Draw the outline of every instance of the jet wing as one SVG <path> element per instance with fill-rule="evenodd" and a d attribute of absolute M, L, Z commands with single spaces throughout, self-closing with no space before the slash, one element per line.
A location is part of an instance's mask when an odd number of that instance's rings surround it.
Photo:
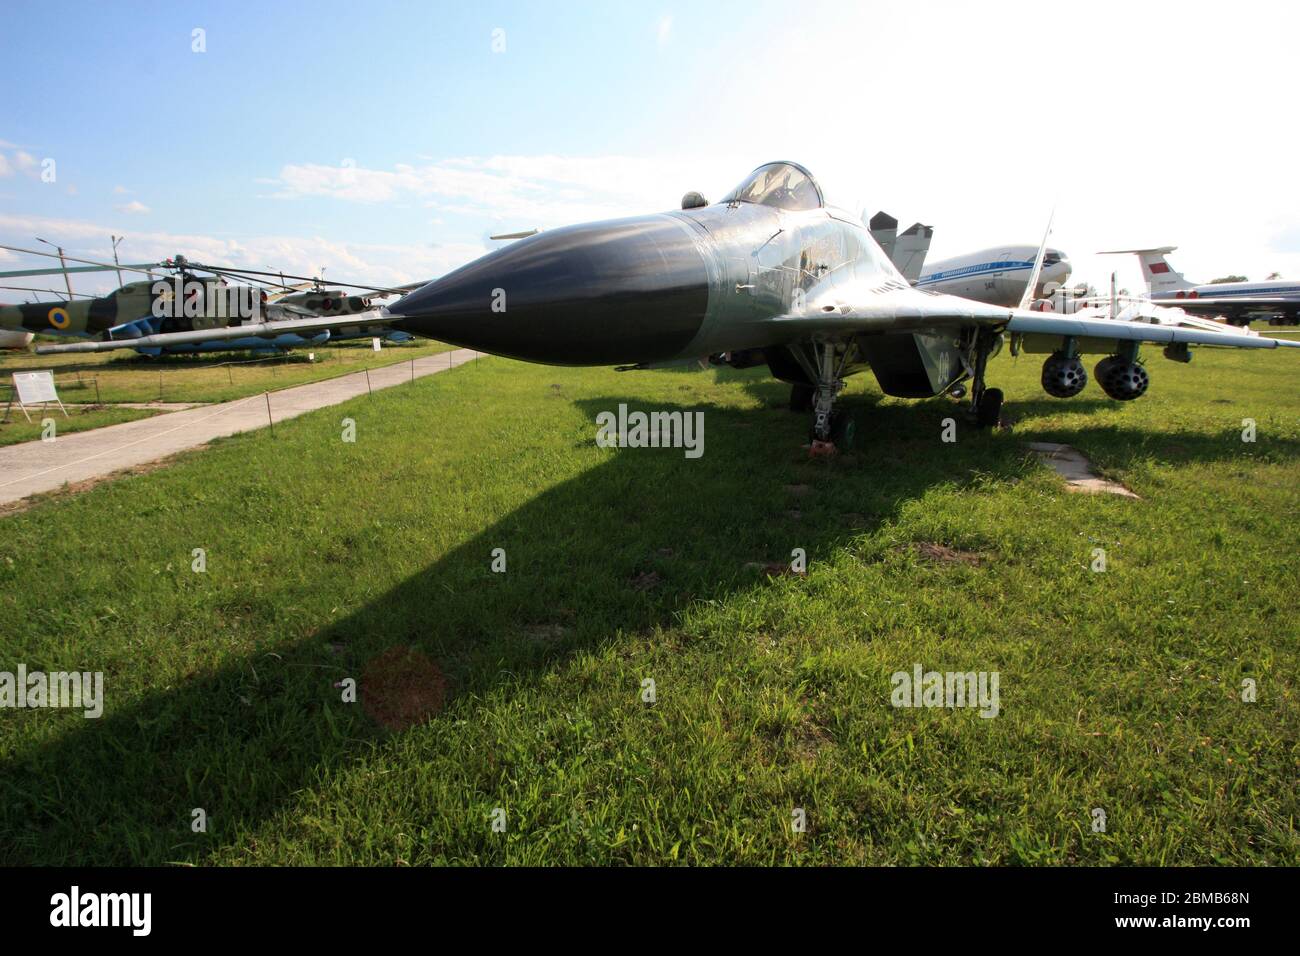
<path fill-rule="evenodd" d="M 913 327 L 956 326 L 971 324 L 995 324 L 1007 322 L 1017 310 L 982 303 L 956 296 L 912 288 L 895 278 L 873 285 L 858 281 L 833 283 L 825 290 L 812 290 L 807 297 L 808 306 L 804 314 L 785 316 L 778 321 L 809 324 L 830 331 L 894 331 Z"/>
<path fill-rule="evenodd" d="M 97 352 L 117 349 L 163 347 L 255 337 L 273 337 L 287 333 L 315 333 L 341 327 L 381 325 L 393 322 L 403 317 L 379 312 L 372 317 L 358 322 L 359 316 L 295 319 L 228 326 L 210 329 L 148 335 L 134 338 L 37 346 L 37 354 L 52 354 Z"/>
<path fill-rule="evenodd" d="M 811 298 L 806 313 L 783 316 L 771 321 L 785 341 L 814 334 L 845 334 L 956 329 L 972 325 L 995 326 L 1014 333 L 1116 342 L 1126 341 L 1250 348 L 1300 347 L 1300 341 L 1291 341 L 1244 333 L 1090 317 L 1079 317 L 988 305 L 955 296 L 902 287 L 896 282 L 870 287 L 858 282 L 836 284 Z"/>
<path fill-rule="evenodd" d="M 1300 348 L 1300 341 L 1277 339 L 1234 331 L 1223 331 L 1100 318 L 1086 318 L 1048 313 L 1022 312 L 1018 310 L 1005 327 L 1013 333 L 1114 341 L 1135 341 L 1162 344 L 1184 343 L 1189 345 L 1246 348 Z"/>

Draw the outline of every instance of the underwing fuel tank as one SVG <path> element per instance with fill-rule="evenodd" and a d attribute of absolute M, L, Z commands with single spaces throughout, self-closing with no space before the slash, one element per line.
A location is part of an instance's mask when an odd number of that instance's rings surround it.
<path fill-rule="evenodd" d="M 573 226 L 539 233 L 492 252 L 403 297 L 385 311 L 399 317 L 394 328 L 462 346 L 529 361 L 567 365 L 603 365 L 660 361 L 676 357 L 699 332 L 709 308 L 710 280 L 699 233 L 678 217 L 661 214 Z"/>

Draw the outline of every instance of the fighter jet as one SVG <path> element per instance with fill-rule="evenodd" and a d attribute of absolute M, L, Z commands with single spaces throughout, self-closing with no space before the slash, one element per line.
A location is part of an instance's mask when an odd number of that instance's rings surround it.
<path fill-rule="evenodd" d="M 809 171 L 791 161 L 761 165 L 721 200 L 710 205 L 696 192 L 686 194 L 680 210 L 549 230 L 520 239 L 420 287 L 378 313 L 393 328 L 478 350 L 540 363 L 575 366 L 611 364 L 630 371 L 707 361 L 741 368 L 766 364 L 774 377 L 791 385 L 791 408 L 811 412 L 810 447 L 813 451 L 851 445 L 855 422 L 833 406 L 848 376 L 871 369 L 885 394 L 902 397 L 969 396 L 971 417 L 982 427 L 998 423 L 1003 392 L 986 386 L 987 362 L 1009 334 L 1016 349 L 1047 354 L 1042 379 L 1050 395 L 1076 396 L 1088 381 L 1081 354 L 1105 355 L 1095 370 L 1102 388 L 1113 400 L 1133 400 L 1146 392 L 1150 378 L 1138 355 L 1142 342 L 1160 343 L 1167 358 L 1186 361 L 1194 344 L 1256 348 L 1300 347 L 1300 343 L 1217 331 L 1045 313 L 992 305 L 912 287 L 857 218 L 826 203 L 822 189 Z M 38 348 L 38 353 L 95 350 L 118 345 L 103 342 Z M 282 330 L 318 328 L 327 318 L 268 323 Z M 153 335 L 144 341 L 163 345 L 177 336 Z M 189 335 L 238 334 L 217 330 Z"/>
<path fill-rule="evenodd" d="M 549 230 L 497 250 L 430 283 L 386 308 L 398 328 L 474 349 L 541 363 L 645 369 L 707 360 L 736 367 L 766 364 L 773 376 L 791 385 L 791 408 L 810 411 L 812 443 L 851 444 L 854 422 L 833 408 L 848 376 L 870 368 L 886 395 L 914 398 L 969 392 L 971 417 L 982 427 L 998 423 L 1003 394 L 985 384 L 987 362 L 1009 334 L 1018 350 L 1046 353 L 1042 382 L 1051 395 L 1077 395 L 1088 382 L 1081 354 L 1104 354 L 1095 371 L 1105 393 L 1114 400 L 1134 400 L 1147 391 L 1150 378 L 1138 355 L 1142 342 L 1161 344 L 1167 357 L 1186 362 L 1194 344 L 1273 349 L 1299 343 L 1237 333 L 1058 315 L 984 303 L 911 286 L 856 216 L 828 205 L 810 171 L 790 161 L 761 165 L 716 204 L 702 204 L 698 193 L 687 193 L 682 210 Z"/>

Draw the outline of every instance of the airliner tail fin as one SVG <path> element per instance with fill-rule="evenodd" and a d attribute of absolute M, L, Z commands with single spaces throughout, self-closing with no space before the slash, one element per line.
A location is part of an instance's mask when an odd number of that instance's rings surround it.
<path fill-rule="evenodd" d="M 1192 288 L 1193 284 L 1171 266 L 1164 257 L 1178 247 L 1172 246 L 1150 248 L 1107 251 L 1098 254 L 1137 254 L 1142 267 L 1143 276 L 1148 292 L 1169 291 Z"/>

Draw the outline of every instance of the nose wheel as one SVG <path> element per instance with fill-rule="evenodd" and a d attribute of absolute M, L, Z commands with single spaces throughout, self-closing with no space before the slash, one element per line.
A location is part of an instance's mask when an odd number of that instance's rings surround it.
<path fill-rule="evenodd" d="M 833 348 L 825 344 L 815 346 L 817 357 L 817 373 L 813 396 L 811 439 L 816 442 L 831 442 L 835 423 L 833 403 L 845 384 L 838 376 L 838 370 L 835 366 Z"/>

